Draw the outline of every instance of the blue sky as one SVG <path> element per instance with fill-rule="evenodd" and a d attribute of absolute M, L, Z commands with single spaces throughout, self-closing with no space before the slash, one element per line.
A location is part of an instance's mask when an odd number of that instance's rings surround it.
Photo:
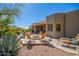
<path fill-rule="evenodd" d="M 57 3 L 48 3 L 50 4 L 46 3 L 36 3 L 38 4 L 34 3 L 25 3 L 27 4 L 23 4 L 23 6 L 21 10 L 21 14 L 19 18 L 16 19 L 15 24 L 15 25 L 19 26 L 23 26 L 26 27 L 31 26 L 32 23 L 38 22 L 43 20 L 47 17 L 46 16 L 56 13 L 64 13 L 72 10 L 79 9 L 79 4 L 75 3 L 76 4 L 73 4 L 69 3 L 71 4 L 65 3 L 66 4 L 62 3 L 64 4 L 60 3 L 59 4 Z"/>

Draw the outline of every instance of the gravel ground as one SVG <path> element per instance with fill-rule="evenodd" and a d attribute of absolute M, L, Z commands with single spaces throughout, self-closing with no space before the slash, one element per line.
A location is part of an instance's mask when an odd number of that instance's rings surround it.
<path fill-rule="evenodd" d="M 18 54 L 20 56 L 74 56 L 74 54 L 71 54 L 58 49 L 53 47 L 51 47 L 44 45 L 39 45 L 37 46 L 33 46 L 32 49 L 27 49 L 27 47 L 25 46 L 21 49 L 20 50 Z"/>

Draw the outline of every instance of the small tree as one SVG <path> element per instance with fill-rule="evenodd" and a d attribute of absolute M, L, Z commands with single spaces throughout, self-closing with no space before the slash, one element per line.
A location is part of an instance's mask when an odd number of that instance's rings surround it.
<path fill-rule="evenodd" d="M 18 44 L 18 40 L 16 40 L 16 35 L 13 35 L 14 31 L 15 30 L 17 29 L 12 28 L 11 25 L 14 21 L 15 17 L 18 17 L 20 13 L 20 8 L 19 10 L 20 6 L 15 4 L 13 8 L 9 8 L 6 6 L 2 6 L 4 7 L 0 9 L 0 55 L 7 55 L 5 56 L 10 55 L 17 55 L 17 54 L 19 50 L 19 48 L 17 44 Z"/>
<path fill-rule="evenodd" d="M 7 33 L 10 33 L 9 29 L 12 27 L 10 26 L 13 22 L 14 24 L 15 17 L 18 17 L 20 14 L 20 5 L 16 4 L 15 5 L 14 4 L 12 8 L 7 7 L 9 6 L 4 6 L 1 8 L 0 9 L 0 33 L 1 31 L 0 36 L 1 36 Z"/>

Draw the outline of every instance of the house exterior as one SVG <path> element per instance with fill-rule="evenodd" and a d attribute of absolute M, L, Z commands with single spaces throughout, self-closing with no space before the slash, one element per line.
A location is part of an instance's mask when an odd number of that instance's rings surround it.
<path fill-rule="evenodd" d="M 41 31 L 46 31 L 46 21 L 42 21 L 37 23 L 32 24 L 32 29 L 33 33 L 39 33 Z"/>
<path fill-rule="evenodd" d="M 73 11 L 67 12 L 65 18 L 65 27 L 64 25 L 65 29 L 65 37 L 76 37 L 79 32 L 79 10 L 75 10 Z"/>
<path fill-rule="evenodd" d="M 41 24 L 40 23 L 38 24 L 38 23 L 34 25 L 32 25 L 34 32 L 36 32 L 36 30 L 34 29 L 34 27 L 40 30 L 39 31 L 43 31 L 40 29 L 41 27 L 40 26 L 42 26 L 43 28 L 46 32 L 48 37 L 49 36 L 49 37 L 53 37 L 53 38 L 60 38 L 60 37 L 75 37 L 79 33 L 79 10 L 74 10 L 74 11 L 71 11 L 66 13 L 55 13 L 55 14 L 47 16 L 44 25 L 43 25 L 43 22 L 41 22 Z M 38 26 L 40 24 L 40 26 Z M 40 27 L 40 28 L 37 27 Z"/>
<path fill-rule="evenodd" d="M 46 30 L 47 36 L 49 36 L 55 38 L 60 37 L 64 35 L 64 20 L 65 16 L 64 18 L 65 14 L 63 13 L 55 13 L 57 14 L 50 15 L 46 17 Z"/>

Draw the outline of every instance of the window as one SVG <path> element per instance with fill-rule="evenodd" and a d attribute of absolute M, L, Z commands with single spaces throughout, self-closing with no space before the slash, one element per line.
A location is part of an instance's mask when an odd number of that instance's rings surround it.
<path fill-rule="evenodd" d="M 47 31 L 51 30 L 50 29 L 49 23 L 47 26 Z"/>
<path fill-rule="evenodd" d="M 56 31 L 60 32 L 61 30 L 61 24 L 56 24 Z"/>
<path fill-rule="evenodd" d="M 52 27 L 53 29 L 52 24 L 49 24 L 47 25 L 48 31 L 52 31 Z"/>
<path fill-rule="evenodd" d="M 50 31 L 52 31 L 52 24 L 50 24 Z"/>

